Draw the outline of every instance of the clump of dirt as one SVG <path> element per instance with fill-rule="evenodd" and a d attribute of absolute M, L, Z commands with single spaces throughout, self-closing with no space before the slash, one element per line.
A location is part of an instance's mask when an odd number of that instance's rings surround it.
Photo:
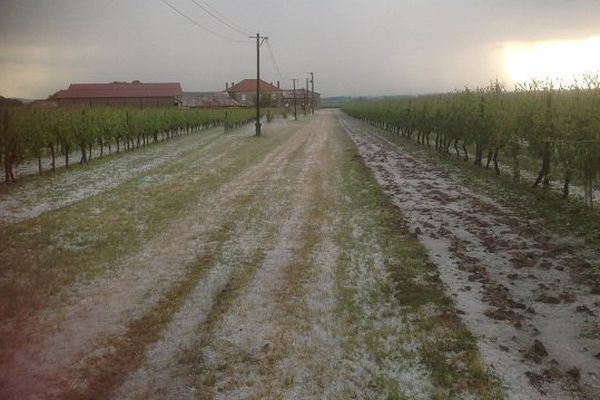
<path fill-rule="evenodd" d="M 448 194 L 438 190 L 430 190 L 427 194 L 433 197 L 433 198 L 439 202 L 444 205 L 446 205 L 457 200 L 458 199 L 448 195 Z"/>
<path fill-rule="evenodd" d="M 590 294 L 595 295 L 600 295 L 600 271 L 598 268 L 594 268 L 590 263 L 577 257 L 571 257 L 563 261 L 566 265 L 574 274 L 578 283 L 582 283 L 588 285 L 590 288 Z"/>
<path fill-rule="evenodd" d="M 484 293 L 483 300 L 489 304 L 495 306 L 497 309 L 488 309 L 485 313 L 485 315 L 493 319 L 511 322 L 516 329 L 521 329 L 524 318 L 522 314 L 514 310 L 516 309 L 523 310 L 527 309 L 526 305 L 513 299 L 509 295 L 509 289 L 502 285 L 494 284 L 484 285 Z"/>
<path fill-rule="evenodd" d="M 576 307 L 576 311 L 580 313 L 584 313 L 592 317 L 594 317 L 597 315 L 585 305 L 581 305 Z"/>
<path fill-rule="evenodd" d="M 438 234 L 442 237 L 446 238 L 451 236 L 452 234 L 448 229 L 443 226 L 441 226 L 438 230 Z"/>
<path fill-rule="evenodd" d="M 506 308 L 496 308 L 494 309 L 489 309 L 484 312 L 484 316 L 485 315 L 490 318 L 501 321 L 506 321 L 510 322 L 517 328 L 521 328 L 522 324 L 523 316 L 510 309 Z"/>
<path fill-rule="evenodd" d="M 572 379 L 574 383 L 575 382 L 579 382 L 581 378 L 581 374 L 580 370 L 576 367 L 574 367 L 566 371 L 566 375 Z"/>
<path fill-rule="evenodd" d="M 571 304 L 576 301 L 576 295 L 572 293 L 564 292 L 557 296 L 553 296 L 545 294 L 542 294 L 535 299 L 536 302 L 548 304 L 562 304 L 560 303 Z M 544 286 L 546 288 L 548 287 Z"/>
<path fill-rule="evenodd" d="M 571 304 L 575 302 L 577 297 L 576 296 L 575 294 L 568 292 L 564 292 L 559 295 L 559 297 L 563 303 L 567 304 Z"/>
<path fill-rule="evenodd" d="M 524 354 L 524 358 L 531 360 L 537 364 L 541 364 L 542 360 L 548 356 L 548 353 L 546 347 L 540 341 L 536 339 L 531 347 Z"/>
<path fill-rule="evenodd" d="M 557 297 L 542 294 L 535 299 L 536 302 L 547 304 L 560 304 L 561 300 Z"/>
<path fill-rule="evenodd" d="M 508 253 L 512 256 L 509 260 L 513 265 L 516 269 L 525 268 L 531 268 L 535 267 L 537 262 L 535 254 L 521 252 L 519 251 L 515 251 Z"/>
<path fill-rule="evenodd" d="M 493 285 L 488 285 L 485 290 L 484 300 L 495 306 L 516 309 L 526 309 L 525 304 L 514 300 L 508 295 L 509 291 L 508 287 L 498 284 Z"/>
<path fill-rule="evenodd" d="M 470 214 L 466 215 L 463 215 L 463 218 L 469 223 L 473 225 L 477 226 L 481 228 L 488 228 L 492 225 L 489 223 L 485 221 L 480 218 L 478 218 L 474 215 Z"/>
<path fill-rule="evenodd" d="M 470 263 L 465 262 L 458 265 L 459 270 L 468 272 L 470 274 L 468 278 L 469 282 L 477 282 L 484 283 L 489 281 L 485 269 L 481 266 L 476 264 Z"/>
<path fill-rule="evenodd" d="M 531 371 L 526 372 L 525 374 L 528 378 L 531 385 L 537 389 L 543 395 L 548 394 L 544 388 L 545 384 L 555 382 L 561 379 L 562 375 L 559 369 L 554 367 L 547 369 L 543 370 L 541 374 L 536 373 Z"/>

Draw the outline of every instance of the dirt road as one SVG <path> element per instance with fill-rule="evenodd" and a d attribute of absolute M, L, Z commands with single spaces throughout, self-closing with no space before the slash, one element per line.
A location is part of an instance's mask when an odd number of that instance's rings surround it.
<path fill-rule="evenodd" d="M 515 212 L 471 191 L 431 164 L 408 153 L 397 145 L 384 138 L 381 131 L 348 117 L 340 116 L 340 121 L 359 147 L 360 153 L 394 202 L 403 212 L 411 229 L 425 246 L 440 272 L 443 281 L 454 297 L 463 319 L 479 341 L 479 347 L 485 361 L 501 379 L 511 399 L 600 399 L 600 284 L 589 276 L 591 265 L 544 229 L 543 222 L 520 219 Z"/>
<path fill-rule="evenodd" d="M 541 242 L 539 227 L 527 227 L 507 210 L 473 194 L 395 146 L 369 133 L 368 128 L 332 110 L 296 122 L 279 120 L 264 126 L 264 137 L 254 138 L 248 126 L 226 135 L 214 130 L 133 152 L 44 180 L 35 178 L 0 194 L 0 233 L 0 399 L 315 399 L 383 398 L 398 399 L 501 399 L 507 393 L 514 399 L 561 398 L 592 398 L 597 384 L 597 331 L 598 299 L 587 286 L 575 282 L 572 275 L 581 259 Z M 393 205 L 360 156 L 364 158 L 397 206 Z"/>

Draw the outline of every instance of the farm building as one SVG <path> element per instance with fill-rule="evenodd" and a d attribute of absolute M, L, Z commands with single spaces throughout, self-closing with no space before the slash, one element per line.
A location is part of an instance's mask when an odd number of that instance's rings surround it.
<path fill-rule="evenodd" d="M 241 105 L 226 92 L 184 92 L 182 98 L 182 106 L 185 108 L 223 108 L 238 107 Z"/>
<path fill-rule="evenodd" d="M 83 84 L 71 84 L 67 90 L 62 90 L 53 95 L 51 99 L 57 102 L 59 106 L 87 106 L 91 107 L 100 106 L 125 106 L 151 108 L 152 107 L 180 107 L 183 95 L 180 83 L 143 83 L 135 81 L 131 83 L 123 82 Z"/>
<path fill-rule="evenodd" d="M 232 83 L 231 88 L 227 83 L 226 92 L 241 105 L 247 106 L 256 105 L 256 97 L 257 79 L 246 79 L 236 84 Z M 268 106 L 281 106 L 282 91 L 279 87 L 267 82 L 260 80 L 261 104 Z"/>
<path fill-rule="evenodd" d="M 304 109 L 305 103 L 308 109 L 312 109 L 312 91 L 308 91 L 304 88 L 296 89 L 295 97 L 296 103 L 299 108 Z M 294 90 L 282 90 L 282 106 L 289 108 L 294 108 Z M 320 94 L 316 92 L 314 94 L 315 109 L 319 108 L 320 102 Z"/>

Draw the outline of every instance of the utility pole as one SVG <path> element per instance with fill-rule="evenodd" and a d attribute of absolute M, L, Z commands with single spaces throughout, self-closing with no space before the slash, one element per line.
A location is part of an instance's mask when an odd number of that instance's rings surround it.
<path fill-rule="evenodd" d="M 260 110 L 260 48 L 263 42 L 268 39 L 268 37 L 259 35 L 261 34 L 257 33 L 255 37 L 253 36 L 248 37 L 252 39 L 256 38 L 257 62 L 257 70 L 256 93 L 256 121 L 255 125 L 256 129 L 256 137 L 261 136 Z"/>
<path fill-rule="evenodd" d="M 306 85 L 304 93 L 304 116 L 306 116 L 309 102 L 308 92 L 309 90 L 309 80 L 310 79 L 306 78 Z"/>
<path fill-rule="evenodd" d="M 297 78 L 294 78 L 290 80 L 294 81 L 293 82 L 293 89 L 294 107 L 294 116 L 296 121 L 298 120 L 297 115 L 297 108 L 296 89 L 296 84 Z"/>
<path fill-rule="evenodd" d="M 311 104 L 312 114 L 314 114 L 315 110 L 315 100 L 314 81 L 314 72 L 310 72 L 311 77 L 312 95 Z"/>

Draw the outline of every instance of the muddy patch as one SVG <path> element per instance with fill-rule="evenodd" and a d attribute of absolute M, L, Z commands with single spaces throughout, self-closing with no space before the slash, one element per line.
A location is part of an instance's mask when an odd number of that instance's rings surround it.
<path fill-rule="evenodd" d="M 586 263 L 565 246 L 558 246 L 548 242 L 552 235 L 545 231 L 542 221 L 521 220 L 513 211 L 469 190 L 439 171 L 426 161 L 413 156 L 381 136 L 376 129 L 348 117 L 340 116 L 340 121 L 360 149 L 360 153 L 374 172 L 378 180 L 404 214 L 410 227 L 426 247 L 440 274 L 462 313 L 462 318 L 473 333 L 478 337 L 480 350 L 486 363 L 502 380 L 511 399 L 565 399 L 591 399 L 600 397 L 600 364 L 594 356 L 600 349 L 600 339 L 580 334 L 591 318 L 600 311 L 594 281 L 582 282 L 581 272 L 571 266 Z"/>

